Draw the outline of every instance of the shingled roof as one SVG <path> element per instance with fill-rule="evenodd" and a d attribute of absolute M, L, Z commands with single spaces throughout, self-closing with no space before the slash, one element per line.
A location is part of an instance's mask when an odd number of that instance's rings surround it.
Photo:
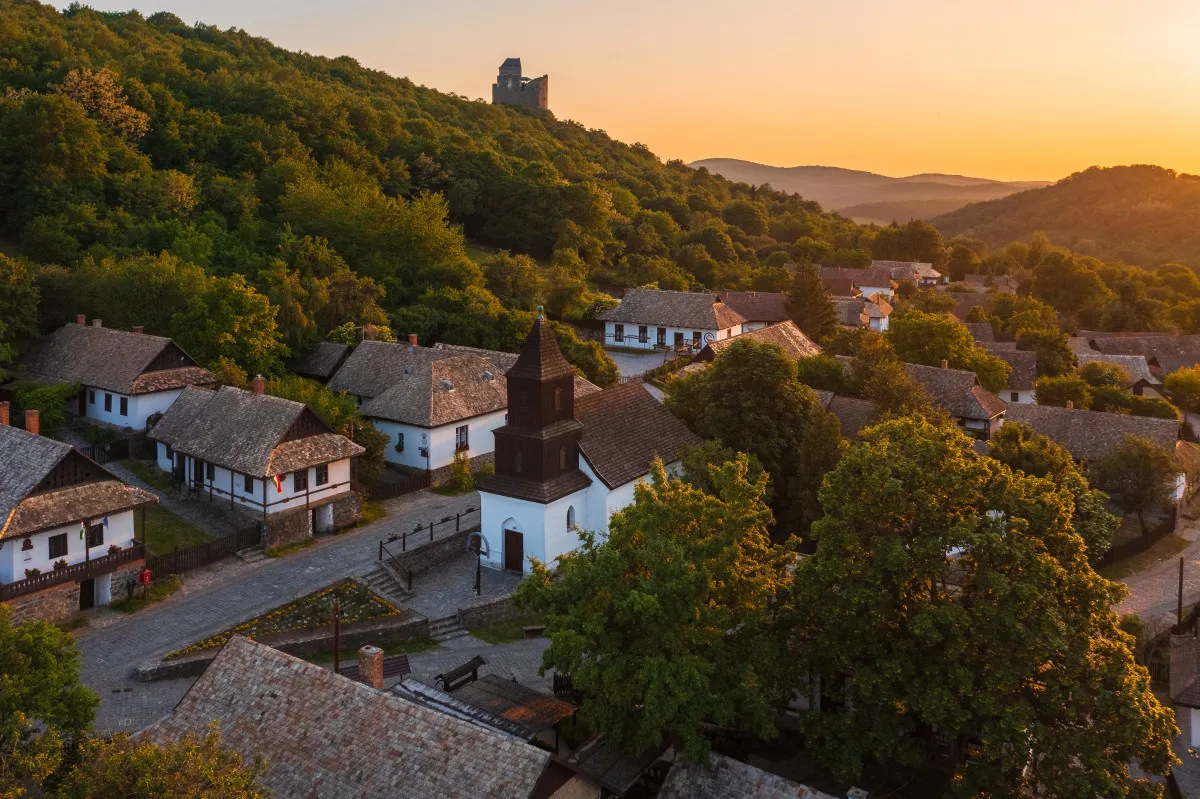
<path fill-rule="evenodd" d="M 452 696 L 468 704 L 488 711 L 502 718 L 517 722 L 536 733 L 573 714 L 577 710 L 574 705 L 495 674 L 489 674 L 456 689 L 451 692 Z"/>
<path fill-rule="evenodd" d="M 349 344 L 327 341 L 321 341 L 310 350 L 291 363 L 291 369 L 298 374 L 323 380 L 327 380 L 335 374 L 352 350 Z"/>
<path fill-rule="evenodd" d="M 363 447 L 329 430 L 304 404 L 281 398 L 226 386 L 216 392 L 192 387 L 185 390 L 149 433 L 149 437 L 185 454 L 245 475 L 266 477 L 360 455 L 365 451 Z M 286 441 L 282 440 L 306 413 L 310 417 L 308 427 L 320 432 Z"/>
<path fill-rule="evenodd" d="M 946 292 L 946 296 L 951 298 L 957 303 L 951 311 L 956 318 L 965 322 L 972 308 L 980 307 L 987 311 L 991 309 L 992 299 L 990 295 L 984 293 L 966 292 Z"/>
<path fill-rule="evenodd" d="M 329 381 L 328 387 L 336 391 L 344 391 L 361 398 L 368 399 L 381 395 L 399 380 L 406 370 L 448 355 L 429 348 L 379 341 L 364 341 L 357 346 Z"/>
<path fill-rule="evenodd" d="M 836 278 L 822 277 L 822 282 L 833 298 L 848 298 L 858 296 L 862 293 L 850 278 Z"/>
<path fill-rule="evenodd" d="M 698 361 L 711 361 L 717 355 L 729 349 L 735 342 L 745 339 L 778 346 L 786 354 L 795 359 L 813 356 L 821 353 L 820 347 L 810 340 L 792 321 L 788 320 L 739 335 L 711 342 L 697 356 Z"/>
<path fill-rule="evenodd" d="M 880 416 L 878 406 L 872 401 L 834 394 L 833 392 L 818 390 L 816 394 L 823 407 L 838 419 L 842 437 L 852 440 L 857 440 L 862 429 L 875 423 Z"/>
<path fill-rule="evenodd" d="M 1200 359 L 1200 335 L 1183 335 L 1149 334 L 1142 336 L 1093 336 L 1090 341 L 1092 348 L 1107 354 L 1130 355 L 1142 355 L 1149 359 L 1153 357 L 1194 358 Z"/>
<path fill-rule="evenodd" d="M 861 298 L 837 298 L 833 299 L 834 309 L 841 325 L 851 327 L 868 326 L 870 317 L 866 309 L 867 302 Z"/>
<path fill-rule="evenodd" d="M 701 330 L 721 330 L 740 325 L 746 321 L 744 317 L 720 300 L 719 296 L 709 292 L 688 292 L 633 288 L 626 292 L 619 305 L 597 317 L 606 321 Z"/>
<path fill-rule="evenodd" d="M 154 496 L 143 490 L 125 484 L 103 468 L 66 444 L 6 425 L 0 425 L 0 491 L 0 540 L 64 525 L 84 519 L 93 519 L 114 512 L 156 502 Z M 80 483 L 38 492 L 40 483 L 68 456 L 79 460 L 76 473 Z"/>
<path fill-rule="evenodd" d="M 935 270 L 931 263 L 919 262 L 911 262 L 884 260 L 872 260 L 872 269 L 887 271 L 893 280 L 936 280 L 942 277 L 941 273 Z"/>
<path fill-rule="evenodd" d="M 210 383 L 214 375 L 201 367 L 169 338 L 108 328 L 70 323 L 55 331 L 38 345 L 22 373 L 30 379 L 57 382 L 76 383 L 122 394 L 135 395 Z"/>
<path fill-rule="evenodd" d="M 1091 459 L 1107 456 L 1119 445 L 1127 434 L 1145 438 L 1173 451 L 1180 427 L 1175 420 L 1162 419 L 1032 404 L 1013 404 L 1008 407 L 1005 421 L 1027 423 L 1037 432 L 1063 445 L 1075 459 Z"/>
<path fill-rule="evenodd" d="M 850 280 L 853 285 L 857 287 L 868 286 L 866 287 L 895 288 L 895 283 L 889 269 L 860 269 L 837 267 L 824 267 L 820 268 L 820 276 L 824 281 L 841 279 Z"/>
<path fill-rule="evenodd" d="M 712 754 L 708 765 L 693 763 L 682 757 L 677 757 L 658 795 L 659 799 L 833 799 L 833 797 L 806 786 L 767 772 L 752 765 L 718 754 Z"/>
<path fill-rule="evenodd" d="M 1036 353 L 1031 351 L 1022 351 L 1002 346 L 994 346 L 984 343 L 984 349 L 990 354 L 1008 363 L 1011 368 L 1007 384 L 1009 391 L 1029 391 L 1033 389 L 1033 385 L 1036 378 Z"/>
<path fill-rule="evenodd" d="M 364 416 L 431 428 L 502 410 L 507 406 L 506 381 L 496 373 L 494 363 L 475 355 L 459 355 L 421 364 L 400 378 L 391 388 L 363 404 L 361 411 Z"/>
<path fill-rule="evenodd" d="M 981 322 L 977 323 L 964 323 L 976 343 L 990 344 L 996 342 L 996 338 L 993 326 L 990 322 Z"/>
<path fill-rule="evenodd" d="M 575 416 L 584 426 L 579 449 L 599 478 L 611 489 L 621 486 L 647 474 L 652 460 L 657 456 L 666 464 L 679 460 L 684 448 L 701 440 L 638 383 L 632 382 L 606 389 L 579 399 L 575 402 Z"/>
<path fill-rule="evenodd" d="M 906 369 L 912 377 L 923 385 L 937 403 L 953 416 L 959 418 L 986 421 L 1004 413 L 1008 406 L 996 396 L 980 386 L 974 372 L 906 363 Z"/>
<path fill-rule="evenodd" d="M 391 692 L 382 692 L 243 637 L 233 636 L 168 717 L 145 731 L 142 736 L 158 742 L 175 741 L 187 734 L 203 735 L 214 720 L 219 723 L 223 744 L 241 753 L 247 762 L 260 753 L 267 761 L 261 780 L 273 796 L 330 799 L 349 797 L 394 797 L 398 799 L 469 797 L 500 799 L 531 796 L 550 759 L 550 754 L 516 739 L 414 703 Z"/>
<path fill-rule="evenodd" d="M 1094 361 L 1115 364 L 1123 367 L 1129 373 L 1129 384 L 1134 385 L 1143 380 L 1151 384 L 1161 384 L 1160 380 L 1152 373 L 1145 357 L 1141 355 L 1125 355 L 1107 354 L 1090 350 L 1076 352 L 1076 359 L 1080 366 L 1088 362 Z"/>
<path fill-rule="evenodd" d="M 719 292 L 719 296 L 723 302 L 749 322 L 766 322 L 770 323 L 783 322 L 789 318 L 787 294 L 778 292 L 742 291 L 726 291 Z"/>

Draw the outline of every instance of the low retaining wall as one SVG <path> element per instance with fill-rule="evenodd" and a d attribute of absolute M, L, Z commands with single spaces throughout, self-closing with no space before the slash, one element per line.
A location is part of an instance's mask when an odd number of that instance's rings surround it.
<path fill-rule="evenodd" d="M 452 464 L 446 464 L 448 465 L 429 470 L 430 482 L 431 486 L 439 486 L 449 481 L 453 468 Z M 473 473 L 479 471 L 484 465 L 495 465 L 495 452 L 491 452 L 469 458 L 470 469 Z"/>
<path fill-rule="evenodd" d="M 465 628 L 489 625 L 521 618 L 527 613 L 517 607 L 512 596 L 508 596 L 459 609 L 458 614 L 460 625 Z"/>
<path fill-rule="evenodd" d="M 468 541 L 471 534 L 479 532 L 480 526 L 476 524 L 450 536 L 430 542 L 420 543 L 420 535 L 410 536 L 408 542 L 412 548 L 397 555 L 395 559 L 415 576 L 453 558 L 468 552 Z M 398 541 L 388 543 L 389 551 L 393 551 L 400 546 Z"/>

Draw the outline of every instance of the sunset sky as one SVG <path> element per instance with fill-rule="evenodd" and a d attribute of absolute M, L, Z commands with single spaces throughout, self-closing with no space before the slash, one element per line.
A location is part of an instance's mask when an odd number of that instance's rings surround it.
<path fill-rule="evenodd" d="M 186 20 L 244 29 L 284 47 L 330 56 L 348 54 L 363 64 L 446 92 L 487 99 L 499 64 L 507 56 L 521 56 L 526 76 L 549 73 L 551 110 L 629 142 L 642 141 L 663 158 L 734 157 L 782 166 L 821 164 L 899 175 L 941 171 L 1004 179 L 1056 179 L 1092 165 L 1149 163 L 1200 174 L 1200 3 L 1195 0 L 1010 0 L 1004 4 L 971 0 L 737 0 L 605 0 L 535 0 L 524 2 L 336 0 L 137 0 L 143 14 L 168 9 Z M 129 9 L 135 0 L 87 0 L 101 10 Z"/>

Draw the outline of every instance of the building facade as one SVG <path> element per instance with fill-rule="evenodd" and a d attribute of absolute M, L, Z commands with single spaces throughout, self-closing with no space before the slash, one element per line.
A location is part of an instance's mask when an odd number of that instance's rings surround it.
<path fill-rule="evenodd" d="M 599 316 L 605 323 L 605 346 L 642 350 L 687 349 L 695 354 L 711 343 L 739 335 L 744 331 L 745 318 L 722 301 L 719 295 L 705 292 L 686 292 L 649 289 L 629 289 L 620 304 Z"/>

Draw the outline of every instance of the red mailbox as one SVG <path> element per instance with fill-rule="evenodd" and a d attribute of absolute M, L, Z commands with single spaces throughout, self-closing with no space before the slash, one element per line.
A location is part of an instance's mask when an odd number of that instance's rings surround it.
<path fill-rule="evenodd" d="M 138 574 L 138 582 L 142 585 L 148 585 L 151 583 L 151 579 L 152 575 L 150 570 L 144 569 Z"/>

